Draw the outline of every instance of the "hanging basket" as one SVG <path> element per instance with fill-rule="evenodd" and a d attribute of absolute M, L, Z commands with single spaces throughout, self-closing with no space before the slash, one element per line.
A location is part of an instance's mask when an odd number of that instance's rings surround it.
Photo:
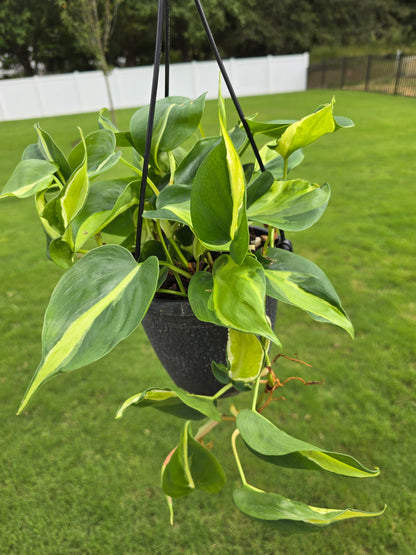
<path fill-rule="evenodd" d="M 174 297 L 170 299 L 154 299 L 142 323 L 151 344 L 162 364 L 177 386 L 196 394 L 213 395 L 221 388 L 221 384 L 215 379 L 211 369 L 211 362 L 226 364 L 226 347 L 228 335 L 227 328 L 198 320 L 193 313 L 189 303 L 186 299 L 178 300 Z M 139 259 L 141 252 L 142 222 L 153 130 L 163 36 L 163 22 L 165 19 L 165 97 L 169 97 L 169 3 L 159 0 L 158 19 L 156 33 L 156 42 L 151 93 L 147 124 L 147 130 L 141 182 L 141 191 L 138 215 L 135 258 Z M 261 157 L 215 42 L 199 0 L 194 1 L 207 37 L 212 49 L 220 70 L 249 141 L 261 172 L 266 171 Z M 277 300 L 266 298 L 266 313 L 274 327 L 276 319 Z M 284 230 L 279 230 L 279 238 L 275 245 L 286 250 L 292 250 L 291 243 L 285 237 Z M 261 229 L 262 233 L 267 234 L 267 230 Z"/>
<path fill-rule="evenodd" d="M 193 313 L 188 300 L 164 299 L 155 298 L 142 322 L 144 329 L 151 344 L 160 361 L 176 385 L 191 393 L 203 395 L 213 395 L 223 386 L 214 378 L 211 368 L 211 361 L 226 364 L 226 346 L 228 334 L 227 328 L 198 320 Z M 266 312 L 271 321 L 273 328 L 276 322 L 277 300 L 266 297 Z"/>

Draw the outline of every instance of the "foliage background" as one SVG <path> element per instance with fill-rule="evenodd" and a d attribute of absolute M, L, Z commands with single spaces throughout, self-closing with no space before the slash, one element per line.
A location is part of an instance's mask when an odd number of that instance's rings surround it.
<path fill-rule="evenodd" d="M 223 57 L 263 56 L 269 54 L 286 54 L 311 51 L 312 59 L 335 52 L 365 49 L 359 53 L 394 52 L 399 48 L 405 51 L 413 49 L 416 42 L 416 4 L 410 0 L 334 0 L 330 2 L 322 0 L 229 0 L 206 0 L 202 3 Z M 37 73 L 41 63 L 47 73 L 91 69 L 95 67 L 94 58 L 79 45 L 75 36 L 70 34 L 62 19 L 62 0 L 3 0 L 0 4 L 0 60 L 4 66 L 18 68 L 25 76 Z M 154 41 L 157 10 L 157 0 L 123 0 L 119 8 L 115 29 L 111 39 L 108 57 L 109 64 L 131 66 L 153 63 Z M 204 60 L 213 58 L 196 11 L 193 0 L 176 0 L 171 2 L 172 61 Z M 65 0 L 69 6 L 81 0 Z M 100 7 L 110 0 L 97 0 Z"/>
<path fill-rule="evenodd" d="M 306 535 L 251 520 L 234 509 L 229 496 L 239 478 L 230 452 L 228 426 L 213 431 L 214 451 L 225 467 L 228 481 L 221 495 L 196 494 L 176 503 L 176 523 L 172 529 L 168 524 L 168 511 L 159 488 L 159 467 L 179 435 L 180 423 L 170 417 L 134 409 L 119 422 L 113 417 L 122 400 L 149 385 L 169 385 L 169 381 L 150 347 L 141 328 L 103 360 L 81 371 L 62 375 L 43 386 L 27 413 L 17 419 L 15 412 L 39 358 L 42 318 L 50 293 L 62 272 L 45 259 L 42 234 L 31 200 L 6 199 L 0 203 L 0 413 L 0 552 L 14 555 L 121 554 L 155 553 L 288 554 L 413 554 L 416 545 L 415 410 L 416 344 L 415 217 L 415 149 L 413 130 L 416 123 L 416 99 L 337 91 L 336 113 L 356 120 L 356 128 L 327 137 L 305 149 L 306 160 L 295 174 L 331 184 L 333 195 L 327 214 L 310 231 L 290 234 L 297 252 L 323 267 L 338 291 L 357 331 L 354 343 L 342 331 L 313 322 L 299 310 L 279 304 L 277 332 L 283 342 L 285 354 L 301 358 L 313 365 L 311 369 L 282 360 L 276 369 L 280 379 L 296 374 L 325 384 L 309 388 L 293 381 L 281 391 L 287 400 L 270 404 L 268 415 L 288 433 L 332 450 L 350 453 L 370 467 L 380 466 L 380 478 L 358 481 L 326 474 L 268 468 L 246 453 L 242 453 L 248 476 L 254 484 L 315 505 L 376 510 L 388 503 L 384 516 L 366 521 L 349 521 Z M 301 117 L 332 97 L 333 91 L 315 91 L 242 100 L 247 115 L 259 111 L 259 119 Z M 8 154 L 0 159 L 0 178 L 6 181 L 27 143 L 35 139 L 32 121 L 0 122 L 0 148 Z M 96 114 L 44 119 L 40 125 L 51 133 L 67 154 L 77 136 L 77 123 L 86 133 L 97 128 Z M 216 130 L 215 102 L 210 102 L 204 127 L 208 133 Z M 132 110 L 118 111 L 119 126 L 126 129 Z M 244 407 L 245 396 L 233 401 Z M 230 110 L 230 124 L 237 116 Z"/>

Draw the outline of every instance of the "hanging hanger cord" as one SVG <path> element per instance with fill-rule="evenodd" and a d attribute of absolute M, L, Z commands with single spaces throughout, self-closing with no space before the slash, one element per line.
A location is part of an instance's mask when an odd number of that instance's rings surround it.
<path fill-rule="evenodd" d="M 247 135 L 249 141 L 259 166 L 261 172 L 265 172 L 266 170 L 262 160 L 253 136 L 247 122 L 239 101 L 233 87 L 223 62 L 203 9 L 200 0 L 194 0 L 198 12 L 207 37 L 210 44 L 218 65 L 231 97 Z M 291 243 L 285 237 L 284 231 L 279 229 L 279 244 L 286 250 L 292 250 Z"/>
<path fill-rule="evenodd" d="M 199 0 L 194 0 L 197 9 L 207 37 L 214 55 L 235 107 L 242 123 L 257 161 L 262 172 L 264 172 L 265 168 L 252 134 L 236 94 L 230 80 L 215 41 L 202 6 Z"/>
<path fill-rule="evenodd" d="M 167 0 L 158 0 L 158 11 L 156 33 L 155 49 L 153 71 L 151 94 L 151 98 L 149 108 L 146 139 L 142 173 L 140 193 L 138 217 L 136 238 L 135 253 L 134 257 L 137 261 L 140 257 L 142 232 L 143 214 L 144 206 L 149 164 L 155 109 L 158 84 L 163 32 L 163 24 L 164 16 L 167 12 L 166 7 Z"/>
<path fill-rule="evenodd" d="M 169 96 L 170 84 L 170 4 L 169 0 L 165 0 L 165 57 L 164 55 L 165 61 L 165 98 Z"/>

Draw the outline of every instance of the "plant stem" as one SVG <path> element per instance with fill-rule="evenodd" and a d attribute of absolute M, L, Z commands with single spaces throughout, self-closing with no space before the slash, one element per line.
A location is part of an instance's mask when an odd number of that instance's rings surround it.
<path fill-rule="evenodd" d="M 162 230 L 160 224 L 159 220 L 155 220 L 156 225 L 159 238 L 161 244 L 169 263 L 173 266 L 173 261 L 168 250 L 166 243 L 164 239 Z"/>
<path fill-rule="evenodd" d="M 174 179 L 176 168 L 176 164 L 174 156 L 171 150 L 170 152 L 169 150 L 168 155 L 169 162 L 170 174 L 169 185 L 171 185 L 174 183 Z"/>
<path fill-rule="evenodd" d="M 252 411 L 256 411 L 256 407 L 259 389 L 260 381 L 261 377 L 261 373 L 260 371 L 259 375 L 256 380 L 254 389 L 253 394 L 252 406 L 251 409 Z"/>
<path fill-rule="evenodd" d="M 206 137 L 205 136 L 205 133 L 204 132 L 201 124 L 199 124 L 198 127 L 199 130 L 202 138 Z"/>
<path fill-rule="evenodd" d="M 183 292 L 160 288 L 160 289 L 156 290 L 161 293 L 171 294 L 173 295 L 182 297 L 187 298 L 187 297 L 186 293 L 183 293 Z"/>
<path fill-rule="evenodd" d="M 103 246 L 103 242 L 101 233 L 99 231 L 96 235 L 95 233 L 95 239 L 98 247 L 99 246 Z"/>
<path fill-rule="evenodd" d="M 122 157 L 120 159 L 121 162 L 134 172 L 141 177 L 142 175 L 142 171 L 133 165 L 128 162 Z M 156 197 L 159 195 L 159 191 L 156 186 L 151 180 L 150 178 L 147 178 L 147 183 L 152 190 Z"/>
<path fill-rule="evenodd" d="M 168 262 L 159 260 L 159 264 L 167 267 L 173 271 L 178 273 L 189 279 L 191 279 L 192 275 L 188 272 Z"/>
<path fill-rule="evenodd" d="M 232 384 L 230 383 L 228 383 L 217 392 L 211 397 L 212 400 L 216 400 L 217 399 L 227 391 L 232 388 Z"/>
<path fill-rule="evenodd" d="M 286 180 L 288 171 L 288 158 L 285 158 L 284 161 L 283 178 L 283 180 Z"/>
<path fill-rule="evenodd" d="M 160 242 L 165 253 L 169 263 L 173 266 L 174 266 L 173 262 L 165 242 L 159 220 L 156 220 L 156 224 Z M 186 296 L 185 288 L 184 287 L 182 281 L 177 273 L 174 274 L 174 275 L 180 289 L 182 293 Z"/>
<path fill-rule="evenodd" d="M 235 460 L 238 470 L 243 486 L 247 485 L 247 483 L 241 463 L 238 454 L 236 446 L 236 438 L 239 434 L 239 430 L 235 429 L 231 437 L 231 440 L 232 448 Z"/>
<path fill-rule="evenodd" d="M 211 269 L 212 270 L 214 263 L 211 253 L 209 251 L 206 253 L 206 257 L 209 265 Z"/>
<path fill-rule="evenodd" d="M 188 270 L 188 263 L 182 252 L 176 242 L 171 236 L 169 239 L 169 241 L 170 243 L 175 250 L 179 258 L 181 263 L 185 270 Z"/>
<path fill-rule="evenodd" d="M 200 441 L 204 437 L 216 426 L 220 423 L 219 422 L 211 419 L 210 420 L 200 427 L 197 432 L 194 438 L 196 441 Z"/>

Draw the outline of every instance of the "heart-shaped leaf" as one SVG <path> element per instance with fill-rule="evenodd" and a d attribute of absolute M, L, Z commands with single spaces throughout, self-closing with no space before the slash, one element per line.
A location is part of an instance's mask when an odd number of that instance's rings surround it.
<path fill-rule="evenodd" d="M 352 509 L 345 509 L 341 510 L 322 508 L 312 506 L 286 498 L 280 495 L 263 491 L 248 484 L 233 491 L 233 499 L 235 504 L 239 510 L 248 515 L 255 518 L 272 521 L 283 520 L 301 521 L 318 526 L 325 526 L 346 519 L 363 517 L 367 518 L 381 515 L 385 509 L 375 512 L 368 512 Z"/>
<path fill-rule="evenodd" d="M 64 181 L 68 180 L 71 175 L 71 169 L 67 159 L 61 150 L 56 144 L 49 133 L 41 129 L 37 123 L 35 127 L 38 137 L 38 148 L 45 160 L 47 160 L 58 165 Z"/>
<path fill-rule="evenodd" d="M 281 136 L 284 132 L 295 120 L 274 120 L 267 122 L 261 122 L 257 121 L 252 118 L 246 118 L 246 120 L 252 133 L 255 134 L 263 134 L 271 137 L 277 139 Z"/>
<path fill-rule="evenodd" d="M 82 209 L 87 198 L 89 190 L 89 181 L 87 167 L 88 162 L 85 144 L 82 137 L 82 143 L 84 150 L 84 154 L 83 161 L 73 173 L 69 180 L 61 190 L 58 195 L 47 203 L 42 213 L 42 217 L 63 234 L 73 220 Z"/>
<path fill-rule="evenodd" d="M 325 184 L 321 187 L 308 181 L 296 179 L 285 181 L 274 181 L 270 188 L 261 196 L 254 201 L 247 210 L 248 217 L 251 221 L 290 231 L 301 231 L 310 227 L 320 219 L 328 204 L 330 197 L 330 190 L 329 185 Z"/>
<path fill-rule="evenodd" d="M 206 137 L 208 138 L 203 138 L 197 141 L 188 154 L 181 162 L 178 166 L 175 173 L 175 183 L 191 185 L 200 165 L 213 148 L 218 145 L 222 140 L 218 137 Z"/>
<path fill-rule="evenodd" d="M 160 154 L 172 151 L 179 146 L 194 133 L 198 126 L 204 109 L 205 99 L 205 94 L 199 97 L 195 100 L 183 97 L 167 97 L 156 102 L 151 147 L 151 156 L 152 166 L 158 171 L 162 171 Z M 142 107 L 132 117 L 130 123 L 130 131 L 135 147 L 142 156 L 144 156 L 147 130 L 147 125 L 149 113 L 149 107 Z"/>
<path fill-rule="evenodd" d="M 176 184 L 168 186 L 166 186 L 161 192 L 157 198 L 156 203 L 156 210 L 148 210 L 143 213 L 143 217 L 149 219 L 165 219 L 179 222 L 191 227 L 192 223 L 190 209 L 191 189 L 188 185 Z"/>
<path fill-rule="evenodd" d="M 227 346 L 228 374 L 232 381 L 249 383 L 254 381 L 262 370 L 264 358 L 264 350 L 262 345 L 256 335 L 246 333 L 231 329 L 229 329 Z"/>
<path fill-rule="evenodd" d="M 178 414 L 184 414 L 183 405 L 193 410 L 192 414 L 198 413 L 217 421 L 221 421 L 221 414 L 218 410 L 213 400 L 209 397 L 193 394 L 175 386 L 169 388 L 151 388 L 130 397 L 125 401 L 118 411 L 116 417 L 118 419 L 122 417 L 126 409 L 131 406 L 139 406 L 143 407 L 151 405 L 165 411 L 167 407 L 171 407 L 170 412 Z"/>
<path fill-rule="evenodd" d="M 335 100 L 323 106 L 315 112 L 288 126 L 288 127 L 277 141 L 276 150 L 283 158 L 287 158 L 295 151 L 313 142 L 325 134 L 335 131 L 336 125 L 333 114 L 333 107 Z"/>
<path fill-rule="evenodd" d="M 217 316 L 213 308 L 212 298 L 213 282 L 212 274 L 205 272 L 197 272 L 192 277 L 189 284 L 188 293 L 188 298 L 193 312 L 199 320 L 213 323 L 217 325 L 223 325 Z"/>
<path fill-rule="evenodd" d="M 101 129 L 91 133 L 85 137 L 85 146 L 87 153 L 87 171 L 90 178 L 98 175 L 108 170 L 118 162 L 121 156 L 121 151 L 115 152 L 116 142 L 115 136 L 113 132 L 107 129 Z M 73 171 L 82 164 L 85 153 L 84 146 L 81 141 L 71 152 L 69 156 L 69 162 Z"/>
<path fill-rule="evenodd" d="M 48 188 L 54 181 L 54 173 L 59 169 L 57 164 L 48 161 L 43 159 L 25 159 L 18 164 L 1 192 L 0 198 L 11 196 L 22 198 L 28 197 Z"/>
<path fill-rule="evenodd" d="M 272 261 L 264 271 L 267 282 L 267 295 L 305 310 L 314 320 L 330 323 L 342 327 L 353 337 L 354 333 L 353 327 L 341 304 L 339 297 L 329 280 L 322 270 L 312 262 L 291 252 L 280 249 L 269 248 L 266 253 L 266 257 Z"/>
<path fill-rule="evenodd" d="M 190 421 L 186 422 L 181 434 L 180 443 L 172 454 L 162 470 L 162 485 L 164 493 L 173 498 L 177 498 L 189 494 L 195 489 L 199 489 L 211 493 L 215 493 L 221 490 L 225 483 L 225 477 L 224 472 L 220 464 L 214 455 L 205 447 L 198 442 L 193 438 L 190 426 Z"/>
<path fill-rule="evenodd" d="M 118 245 L 107 245 L 90 251 L 64 274 L 52 294 L 45 316 L 42 337 L 42 358 L 22 402 L 18 414 L 22 412 L 39 386 L 56 374 L 76 369 L 100 359 L 121 341 L 130 335 L 142 320 L 154 295 L 159 274 L 157 258 L 153 257 L 138 265 L 130 252 Z"/>
<path fill-rule="evenodd" d="M 99 181 L 90 185 L 88 196 L 82 209 L 73 220 L 71 227 L 74 239 L 75 249 L 77 252 L 88 239 L 102 230 L 123 213 L 139 203 L 139 194 L 140 182 L 136 180 L 131 181 L 123 179 L 119 180 Z"/>
<path fill-rule="evenodd" d="M 346 476 L 364 478 L 378 476 L 379 469 L 369 470 L 355 459 L 347 455 L 335 453 L 320 449 L 312 444 L 297 439 L 287 434 L 278 428 L 270 421 L 255 411 L 245 409 L 240 411 L 237 417 L 237 427 L 244 441 L 254 452 L 264 456 L 273 458 L 270 462 L 277 462 L 278 457 L 293 454 L 299 454 L 315 465 L 330 472 Z"/>
<path fill-rule="evenodd" d="M 280 343 L 267 320 L 265 309 L 265 296 L 266 290 L 263 266 L 251 255 L 247 256 L 241 265 L 236 264 L 230 255 L 223 254 L 215 262 L 213 269 L 213 282 L 212 301 L 214 313 L 224 326 L 248 333 L 256 334 L 266 337 L 280 347 Z"/>

